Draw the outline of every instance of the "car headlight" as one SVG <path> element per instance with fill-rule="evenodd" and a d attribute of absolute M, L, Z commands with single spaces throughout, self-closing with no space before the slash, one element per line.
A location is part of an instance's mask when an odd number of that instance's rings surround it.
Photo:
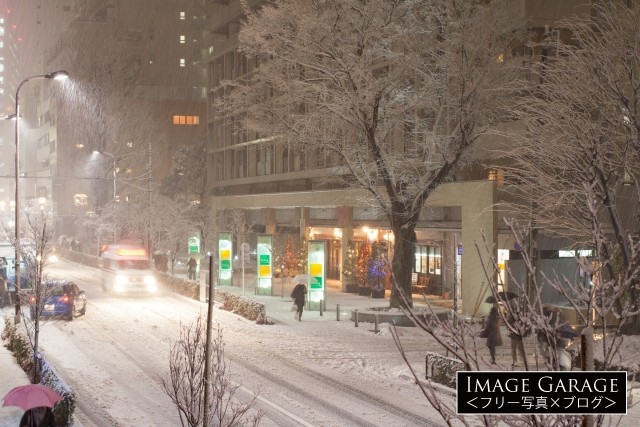
<path fill-rule="evenodd" d="M 122 285 L 126 284 L 128 280 L 127 277 L 128 276 L 119 275 L 117 276 L 116 277 L 116 284 L 121 285 Z"/>
<path fill-rule="evenodd" d="M 51 263 L 55 263 L 59 260 L 58 259 L 57 255 L 53 254 L 49 256 L 48 261 Z"/>
<path fill-rule="evenodd" d="M 144 278 L 144 282 L 148 285 L 154 285 L 156 284 L 156 280 L 154 276 L 145 276 Z"/>

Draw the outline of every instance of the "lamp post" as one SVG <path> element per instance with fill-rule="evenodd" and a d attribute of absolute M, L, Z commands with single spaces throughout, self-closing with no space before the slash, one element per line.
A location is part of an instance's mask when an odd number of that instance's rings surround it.
<path fill-rule="evenodd" d="M 20 151 L 19 142 L 19 121 L 20 117 L 19 104 L 19 93 L 24 84 L 31 80 L 40 79 L 48 79 L 63 80 L 69 77 L 69 73 L 63 70 L 53 72 L 39 75 L 35 75 L 28 77 L 21 82 L 17 88 L 15 98 L 15 219 L 14 223 L 15 227 L 15 289 L 16 295 L 14 323 L 17 324 L 20 322 L 20 317 L 21 311 L 19 294 L 20 292 L 20 260 L 21 254 L 20 249 L 20 216 L 19 165 L 20 159 L 19 155 Z"/>

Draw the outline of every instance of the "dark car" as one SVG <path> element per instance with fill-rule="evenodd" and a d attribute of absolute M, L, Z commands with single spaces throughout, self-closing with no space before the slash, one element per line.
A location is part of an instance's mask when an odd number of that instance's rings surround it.
<path fill-rule="evenodd" d="M 78 313 L 82 315 L 86 313 L 86 306 L 87 304 L 85 292 L 78 287 L 75 283 L 67 280 L 52 280 L 44 283 L 41 295 L 47 298 L 42 305 L 40 313 L 40 317 L 63 317 L 71 321 Z M 34 307 L 32 304 L 31 311 L 32 319 L 34 316 Z"/>

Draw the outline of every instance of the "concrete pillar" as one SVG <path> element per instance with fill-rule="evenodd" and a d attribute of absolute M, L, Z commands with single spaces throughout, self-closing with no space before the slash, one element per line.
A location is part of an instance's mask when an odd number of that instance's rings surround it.
<path fill-rule="evenodd" d="M 485 273 L 485 268 L 491 273 L 491 257 L 497 256 L 496 245 L 498 232 L 496 211 L 493 206 L 496 198 L 496 187 L 494 181 L 475 181 L 460 183 L 462 190 L 461 196 L 462 220 L 462 243 L 463 247 L 461 283 L 462 313 L 473 316 L 487 316 L 492 304 L 483 302 L 491 293 Z"/>
<path fill-rule="evenodd" d="M 275 235 L 276 229 L 275 209 L 271 208 L 262 208 L 263 223 L 265 226 L 266 234 Z"/>
<path fill-rule="evenodd" d="M 454 284 L 455 255 L 457 250 L 455 246 L 460 240 L 459 236 L 455 239 L 454 237 L 458 232 L 445 231 L 443 233 L 442 264 L 442 279 L 443 289 L 449 291 L 452 299 Z"/>
<path fill-rule="evenodd" d="M 296 209 L 296 217 L 299 221 L 300 233 L 300 240 L 302 241 L 303 239 L 307 240 L 308 233 L 307 232 L 308 223 L 310 216 L 310 208 L 306 207 L 300 207 Z"/>

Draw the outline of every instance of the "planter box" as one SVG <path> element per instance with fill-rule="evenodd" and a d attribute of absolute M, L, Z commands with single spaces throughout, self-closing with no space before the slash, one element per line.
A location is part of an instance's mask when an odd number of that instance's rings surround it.
<path fill-rule="evenodd" d="M 357 284 L 346 284 L 346 292 L 349 293 L 359 293 L 359 285 Z"/>
<path fill-rule="evenodd" d="M 383 288 L 381 289 L 373 291 L 372 289 L 371 296 L 373 298 L 384 298 L 385 296 L 385 289 Z"/>
<path fill-rule="evenodd" d="M 360 285 L 358 294 L 362 296 L 370 296 L 371 294 L 371 286 L 361 286 Z"/>

